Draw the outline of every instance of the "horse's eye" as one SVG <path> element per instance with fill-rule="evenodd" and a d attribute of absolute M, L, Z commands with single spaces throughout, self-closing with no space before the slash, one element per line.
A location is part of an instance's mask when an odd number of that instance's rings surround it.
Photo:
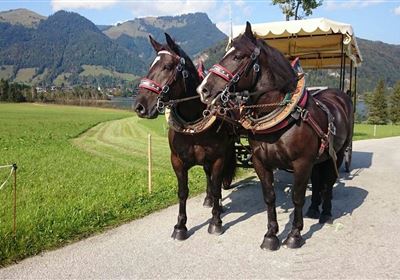
<path fill-rule="evenodd" d="M 238 61 L 242 60 L 243 57 L 241 55 L 237 54 L 238 55 L 235 55 L 233 59 L 236 61 Z"/>
<path fill-rule="evenodd" d="M 164 64 L 163 70 L 172 70 L 173 69 L 173 65 L 167 64 L 165 66 Z"/>

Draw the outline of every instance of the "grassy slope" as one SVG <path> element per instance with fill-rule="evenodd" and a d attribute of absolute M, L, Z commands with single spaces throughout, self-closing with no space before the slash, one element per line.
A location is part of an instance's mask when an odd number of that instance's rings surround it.
<path fill-rule="evenodd" d="M 102 75 L 115 77 L 130 81 L 132 81 L 138 78 L 138 77 L 132 74 L 126 73 L 121 73 L 116 71 L 112 71 L 103 67 L 104 66 L 88 65 L 82 65 L 82 68 L 85 70 L 79 74 L 82 76 L 97 76 Z"/>
<path fill-rule="evenodd" d="M 12 236 L 12 191 L 10 184 L 0 192 L 0 264 L 4 264 L 83 237 L 107 227 L 140 217 L 176 202 L 176 181 L 169 163 L 169 151 L 166 139 L 163 119 L 153 121 L 139 120 L 128 112 L 102 109 L 59 106 L 48 106 L 29 104 L 0 104 L 0 164 L 17 162 L 19 167 L 18 172 L 18 233 L 15 242 Z M 154 191 L 150 196 L 147 192 L 146 157 L 146 139 L 148 131 L 152 133 L 154 142 Z M 200 168 L 192 170 L 190 183 L 192 194 L 203 191 L 204 178 Z M 127 117 L 132 117 L 118 121 L 112 126 L 107 122 L 99 125 L 83 134 L 77 140 L 71 140 L 99 122 Z M 7 174 L 3 169 L 0 174 L 1 181 Z"/>

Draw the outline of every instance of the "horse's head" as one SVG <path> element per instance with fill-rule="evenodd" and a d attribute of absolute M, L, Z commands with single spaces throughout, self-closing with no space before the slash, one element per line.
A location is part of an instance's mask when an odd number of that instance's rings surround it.
<path fill-rule="evenodd" d="M 193 64 L 186 54 L 182 50 L 172 39 L 166 32 L 165 34 L 167 44 L 163 45 L 159 43 L 149 35 L 150 42 L 157 54 L 156 58 L 151 65 L 148 74 L 140 81 L 138 94 L 134 104 L 134 108 L 139 117 L 146 118 L 156 118 L 159 112 L 163 111 L 165 103 L 175 99 L 178 99 L 184 96 L 186 89 L 186 80 L 189 75 L 188 68 L 192 71 L 196 71 Z"/>
<path fill-rule="evenodd" d="M 296 78 L 295 74 L 286 58 L 280 52 L 269 46 L 262 40 L 257 40 L 254 36 L 249 21 L 246 25 L 245 33 L 234 39 L 230 48 L 219 63 L 214 65 L 210 70 L 208 74 L 197 89 L 202 101 L 207 104 L 219 104 L 221 101 L 226 102 L 230 92 L 251 91 L 261 91 L 278 90 L 282 92 L 296 88 Z"/>

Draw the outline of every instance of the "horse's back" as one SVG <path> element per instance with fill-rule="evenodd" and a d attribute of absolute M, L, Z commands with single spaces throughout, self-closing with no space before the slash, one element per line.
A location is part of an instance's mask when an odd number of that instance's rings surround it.
<path fill-rule="evenodd" d="M 329 111 L 334 117 L 334 122 L 336 129 L 335 146 L 335 150 L 339 146 L 343 146 L 344 144 L 348 144 L 352 137 L 353 125 L 353 104 L 351 98 L 341 90 L 332 88 L 328 88 L 320 92 L 314 96 L 315 99 L 321 102 L 328 107 Z"/>

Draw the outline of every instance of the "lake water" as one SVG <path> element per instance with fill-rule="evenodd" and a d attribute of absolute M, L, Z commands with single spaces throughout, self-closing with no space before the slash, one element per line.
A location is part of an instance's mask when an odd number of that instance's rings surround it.
<path fill-rule="evenodd" d="M 132 110 L 132 105 L 134 101 L 135 100 L 131 97 L 113 97 L 110 101 L 110 103 L 113 105 L 111 106 L 117 108 L 122 109 L 127 109 Z"/>

